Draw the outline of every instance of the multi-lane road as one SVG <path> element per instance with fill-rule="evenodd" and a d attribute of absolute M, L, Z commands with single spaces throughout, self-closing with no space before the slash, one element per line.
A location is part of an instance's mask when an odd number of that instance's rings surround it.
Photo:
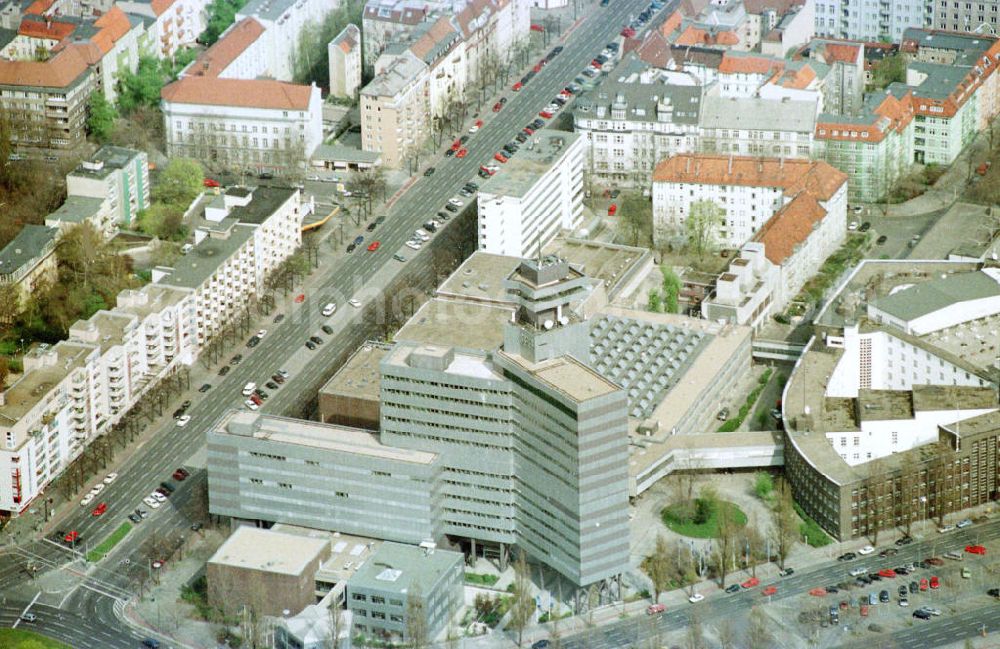
<path fill-rule="evenodd" d="M 204 479 L 204 473 L 190 477 L 163 507 L 154 511 L 140 501 L 204 446 L 206 430 L 228 409 L 242 407 L 241 387 L 250 380 L 262 385 L 279 368 L 287 369 L 292 377 L 264 403 L 263 412 L 280 414 L 299 400 L 300 392 L 330 372 L 332 361 L 342 355 L 355 338 L 347 331 L 361 313 L 347 304 L 347 299 L 356 296 L 363 300 L 377 293 L 383 284 L 371 282 L 378 271 L 391 272 L 401 264 L 391 258 L 394 251 L 405 250 L 407 258 L 417 254 L 402 246 L 412 233 L 439 210 L 466 181 L 474 179 L 479 166 L 487 161 L 565 87 L 649 0 L 614 0 L 608 8 L 589 7 L 564 43 L 564 51 L 550 63 L 520 92 L 505 91 L 508 101 L 500 113 L 488 112 L 493 100 L 484 105 L 484 125 L 466 144 L 470 154 L 464 159 L 437 157 L 427 162 L 438 170 L 432 177 L 420 176 L 386 213 L 387 219 L 374 233 L 345 231 L 345 240 L 364 233 L 367 243 L 378 238 L 383 246 L 373 254 L 363 249 L 321 265 L 320 273 L 307 282 L 305 302 L 298 304 L 290 299 L 277 309 L 287 315 L 281 324 L 265 323 L 268 333 L 258 347 L 250 351 L 239 347 L 230 353 L 242 353 L 245 359 L 224 377 L 214 377 L 212 390 L 203 394 L 192 392 L 191 421 L 186 427 L 177 427 L 172 420 L 146 439 L 123 465 L 115 468 L 119 476 L 93 503 L 108 502 L 109 512 L 99 518 L 90 515 L 91 506 L 77 508 L 57 522 L 59 530 L 77 530 L 83 539 L 83 550 L 101 541 L 138 506 L 152 515 L 136 527 L 102 563 L 88 567 L 79 562 L 80 554 L 47 539 L 20 545 L 15 552 L 0 556 L 0 591 L 27 581 L 23 566 L 29 560 L 44 568 L 72 565 L 81 573 L 81 585 L 61 602 L 62 609 L 43 610 L 46 621 L 39 625 L 44 632 L 70 641 L 76 647 L 130 646 L 135 637 L 125 632 L 114 642 L 87 631 L 91 627 L 81 621 L 97 615 L 108 623 L 115 603 L 129 598 L 133 587 L 124 571 L 114 568 L 120 558 L 132 556 L 146 539 L 192 533 L 180 502 L 190 497 L 193 483 Z M 304 341 L 311 335 L 319 335 L 327 341 L 314 352 L 304 348 Z M 319 311 L 327 301 L 339 303 L 334 317 L 324 318 Z M 322 324 L 330 324 L 338 333 L 330 337 L 318 331 Z M 0 621 L 10 621 L 11 608 L 0 610 Z"/>

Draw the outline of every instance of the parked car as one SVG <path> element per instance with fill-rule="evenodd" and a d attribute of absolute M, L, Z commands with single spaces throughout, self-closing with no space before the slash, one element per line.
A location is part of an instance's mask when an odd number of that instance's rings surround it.
<path fill-rule="evenodd" d="M 971 526 L 973 524 L 972 520 L 968 519 L 962 519 L 964 520 L 958 522 L 956 525 L 957 528 L 960 529 Z"/>
<path fill-rule="evenodd" d="M 666 605 L 658 603 L 648 606 L 646 611 L 648 615 L 651 615 L 663 613 L 666 609 Z"/>

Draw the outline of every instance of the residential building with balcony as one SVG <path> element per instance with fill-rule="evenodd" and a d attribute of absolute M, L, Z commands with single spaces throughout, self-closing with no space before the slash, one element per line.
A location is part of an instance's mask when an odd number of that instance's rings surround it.
<path fill-rule="evenodd" d="M 259 53 L 263 55 L 268 78 L 284 81 L 292 81 L 294 77 L 294 57 L 304 29 L 311 24 L 322 24 L 327 15 L 338 8 L 336 4 L 323 0 L 251 0 L 236 14 L 236 22 L 249 18 L 255 19 L 264 29 L 261 39 L 263 47 Z"/>
<path fill-rule="evenodd" d="M 205 29 L 207 25 L 209 0 L 119 0 L 116 5 L 125 13 L 142 20 L 147 26 L 146 30 L 154 36 L 151 42 L 152 48 L 149 54 L 159 59 L 172 59 L 182 46 L 193 45 L 198 37 Z"/>
<path fill-rule="evenodd" d="M 698 125 L 701 108 L 703 89 L 693 78 L 685 79 L 682 74 L 662 75 L 651 69 L 639 72 L 642 66 L 637 61 L 627 62 L 625 70 L 635 69 L 635 74 L 625 74 L 625 80 L 606 80 L 593 90 L 584 93 L 575 101 L 573 111 L 574 131 L 583 138 L 586 149 L 586 168 L 594 181 L 607 185 L 648 187 L 652 170 L 659 161 L 673 155 L 696 150 L 699 133 Z"/>
<path fill-rule="evenodd" d="M 517 257 L 528 257 L 545 247 L 561 232 L 572 231 L 581 225 L 583 217 L 583 177 L 585 150 L 584 138 L 576 134 L 544 129 L 536 131 L 528 143 L 494 175 L 483 182 L 478 194 L 478 249 L 491 253 Z"/>
<path fill-rule="evenodd" d="M 886 41 L 897 42 L 901 40 L 905 31 L 913 27 L 928 27 L 932 25 L 933 2 L 910 2 L 894 3 L 889 0 L 816 0 L 816 34 L 858 41 Z"/>
<path fill-rule="evenodd" d="M 361 86 L 362 70 L 361 48 L 361 33 L 357 25 L 349 24 L 328 44 L 329 77 L 330 81 L 330 94 L 336 97 L 355 99 Z"/>
<path fill-rule="evenodd" d="M 400 168 L 429 134 L 430 76 L 427 65 L 411 52 L 407 52 L 397 57 L 370 82 L 360 90 L 360 109 L 362 133 L 362 150 L 381 153 L 383 165 L 389 168 Z"/>
<path fill-rule="evenodd" d="M 720 95 L 716 85 L 703 96 L 699 123 L 700 135 L 698 151 L 709 154 L 777 157 L 807 159 L 813 155 L 813 143 L 818 105 L 816 101 L 804 101 L 783 97 L 779 99 L 768 99 L 760 97 L 727 97 Z"/>
<path fill-rule="evenodd" d="M 98 199 L 107 202 L 110 223 L 98 228 L 106 234 L 110 228 L 112 236 L 119 226 L 129 227 L 133 224 L 139 212 L 150 207 L 150 192 L 148 158 L 146 152 L 108 145 L 104 145 L 88 160 L 83 161 L 78 167 L 67 175 L 67 192 L 69 196 Z"/>
<path fill-rule="evenodd" d="M 442 2 L 434 2 L 430 3 L 418 0 L 368 0 L 365 5 L 362 18 L 363 67 L 369 74 L 373 74 L 376 61 L 388 44 L 394 41 L 405 41 L 417 26 L 426 20 L 434 9 L 446 5 Z"/>
<path fill-rule="evenodd" d="M 0 286 L 7 287 L 12 286 L 16 289 L 20 308 L 24 306 L 25 302 L 32 293 L 57 280 L 57 263 L 55 249 L 57 230 L 50 227 L 26 223 L 11 242 L 0 251 Z"/>
<path fill-rule="evenodd" d="M 229 79 L 188 75 L 168 85 L 161 90 L 161 107 L 164 117 L 168 156 L 190 157 L 236 169 L 248 169 L 256 171 L 302 168 L 322 140 L 322 102 L 319 88 L 263 79 Z"/>

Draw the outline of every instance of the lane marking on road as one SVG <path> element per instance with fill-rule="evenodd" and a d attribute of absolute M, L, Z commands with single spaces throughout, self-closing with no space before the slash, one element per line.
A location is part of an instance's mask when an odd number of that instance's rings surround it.
<path fill-rule="evenodd" d="M 22 618 L 36 602 L 39 598 L 41 594 L 41 591 L 38 591 L 34 597 L 29 603 L 23 610 L 16 621 L 13 624 L 11 628 L 16 628 L 22 620 Z"/>

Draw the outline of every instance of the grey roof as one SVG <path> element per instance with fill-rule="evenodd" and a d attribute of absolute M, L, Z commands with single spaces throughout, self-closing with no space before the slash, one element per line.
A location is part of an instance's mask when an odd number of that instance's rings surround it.
<path fill-rule="evenodd" d="M 541 176 L 554 166 L 568 148 L 581 136 L 575 133 L 545 129 L 541 129 L 532 136 L 529 144 L 523 145 L 511 159 L 497 173 L 486 180 L 480 189 L 482 195 L 519 197 L 523 196 L 531 189 Z"/>
<path fill-rule="evenodd" d="M 277 21 L 286 11 L 294 6 L 297 0 L 250 0 L 238 13 L 237 23 L 241 17 L 253 16 L 263 20 L 273 21 Z"/>
<path fill-rule="evenodd" d="M 669 85 L 658 82 L 641 84 L 638 80 L 633 82 L 606 81 L 596 88 L 581 95 L 575 102 L 574 115 L 594 117 L 599 115 L 602 107 L 609 120 L 612 109 L 625 107 L 626 120 L 637 122 L 658 122 L 658 107 L 670 107 L 671 123 L 693 125 L 697 125 L 702 104 L 702 87 L 695 85 L 689 86 Z"/>
<path fill-rule="evenodd" d="M 361 91 L 361 95 L 388 97 L 394 97 L 419 74 L 427 68 L 426 64 L 421 61 L 408 49 L 392 62 L 384 71 L 373 78 Z"/>
<path fill-rule="evenodd" d="M 915 61 L 909 64 L 908 69 L 917 71 L 928 76 L 919 84 L 914 86 L 921 97 L 925 97 L 933 99 L 946 99 L 955 90 L 968 74 L 971 69 L 967 66 L 948 65 Z"/>
<path fill-rule="evenodd" d="M 809 133 L 813 133 L 816 119 L 816 104 L 812 102 L 798 101 L 785 101 L 757 98 L 727 98 L 709 94 L 703 98 L 701 126 L 705 128 L 723 128 L 770 131 L 775 130 Z"/>
<path fill-rule="evenodd" d="M 170 286 L 197 289 L 214 274 L 220 264 L 231 257 L 254 233 L 254 227 L 240 226 L 233 224 L 226 237 L 207 237 L 198 244 L 187 254 L 179 257 L 173 265 L 172 270 L 168 277 L 162 279 L 159 283 Z"/>
<path fill-rule="evenodd" d="M 39 225 L 28 224 L 24 226 L 11 242 L 0 252 L 0 274 L 10 274 L 15 272 L 24 265 L 40 255 L 43 250 L 53 242 L 57 233 L 57 229 Z"/>
<path fill-rule="evenodd" d="M 82 162 L 72 171 L 70 175 L 103 178 L 113 171 L 124 168 L 143 152 L 135 150 L 111 145 L 104 145 L 93 154 L 89 160 Z"/>
<path fill-rule="evenodd" d="M 242 187 L 232 187 L 226 190 L 226 194 L 241 195 L 245 196 L 247 192 L 252 192 L 252 198 L 247 206 L 235 206 L 230 209 L 229 218 L 233 218 L 244 224 L 261 224 L 296 193 L 297 189 L 289 187 L 269 186 L 267 187 L 257 187 L 250 189 Z"/>
<path fill-rule="evenodd" d="M 965 301 L 1000 296 L 1000 272 L 996 278 L 984 271 L 955 274 L 922 282 L 873 301 L 873 306 L 889 314 L 904 320 L 911 320 Z"/>
<path fill-rule="evenodd" d="M 16 38 L 17 34 L 17 30 L 6 29 L 4 28 L 0 28 L 0 49 L 4 48 Z"/>
<path fill-rule="evenodd" d="M 81 223 L 94 216 L 99 212 L 104 201 L 102 198 L 69 195 L 61 206 L 51 213 L 46 218 L 47 222 Z"/>
<path fill-rule="evenodd" d="M 622 387 L 627 393 L 630 417 L 643 419 L 651 416 L 667 392 L 678 383 L 712 339 L 711 335 L 670 325 L 642 322 L 629 318 L 604 315 L 592 321 L 590 333 L 591 339 L 589 365 L 602 376 Z"/>
<path fill-rule="evenodd" d="M 927 48 L 951 50 L 956 53 L 955 65 L 972 65 L 980 55 L 987 50 L 997 38 L 980 34 L 970 33 L 966 34 L 955 32 L 916 28 L 909 28 L 904 31 L 903 42 L 910 41 L 918 46 L 918 58 L 920 48 Z"/>
<path fill-rule="evenodd" d="M 419 547 L 391 542 L 385 542 L 378 549 L 350 578 L 347 585 L 349 589 L 361 589 L 391 592 L 405 594 L 414 584 L 418 584 L 425 597 L 430 596 L 444 573 L 455 569 L 456 563 L 460 565 L 464 556 L 461 553 L 438 549 L 431 553 L 426 553 Z"/>
<path fill-rule="evenodd" d="M 336 162 L 347 162 L 375 164 L 381 157 L 381 153 L 377 152 L 364 151 L 358 148 L 339 144 L 322 144 L 318 146 L 313 154 L 312 159 L 316 160 Z"/>

